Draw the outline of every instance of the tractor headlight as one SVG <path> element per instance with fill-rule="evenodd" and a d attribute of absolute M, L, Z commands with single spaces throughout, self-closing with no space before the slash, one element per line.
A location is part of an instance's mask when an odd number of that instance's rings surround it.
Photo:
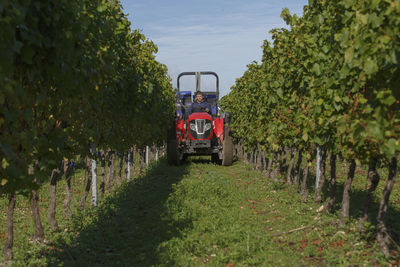
<path fill-rule="evenodd" d="M 194 131 L 196 131 L 196 125 L 194 123 L 190 123 L 190 129 Z"/>
<path fill-rule="evenodd" d="M 205 126 L 205 131 L 207 131 L 211 129 L 211 123 L 206 123 Z"/>

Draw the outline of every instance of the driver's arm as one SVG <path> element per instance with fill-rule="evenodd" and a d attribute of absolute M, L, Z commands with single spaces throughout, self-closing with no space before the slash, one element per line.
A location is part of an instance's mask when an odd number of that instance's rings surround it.
<path fill-rule="evenodd" d="M 188 108 L 188 113 L 189 115 L 192 114 L 193 106 L 194 103 L 193 102 L 190 106 L 189 110 Z"/>
<path fill-rule="evenodd" d="M 208 103 L 207 103 L 205 108 L 206 112 L 211 114 L 211 105 Z"/>

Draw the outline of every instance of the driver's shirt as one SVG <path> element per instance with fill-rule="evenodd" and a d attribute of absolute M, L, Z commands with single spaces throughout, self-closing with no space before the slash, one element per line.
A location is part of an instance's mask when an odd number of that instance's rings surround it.
<path fill-rule="evenodd" d="M 202 112 L 205 112 L 205 110 L 207 107 L 210 112 L 211 110 L 211 105 L 207 102 L 206 101 L 200 102 L 194 101 L 196 102 L 193 102 L 190 108 L 189 113 L 190 114 L 194 113 L 193 112 L 193 110 L 200 109 L 202 109 Z"/>

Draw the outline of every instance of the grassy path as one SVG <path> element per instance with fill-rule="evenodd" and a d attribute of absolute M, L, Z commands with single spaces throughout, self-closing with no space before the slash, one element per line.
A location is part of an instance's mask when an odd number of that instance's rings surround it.
<path fill-rule="evenodd" d="M 344 265 L 386 265 L 394 260 L 385 260 L 373 243 L 367 243 L 356 230 L 355 222 L 351 222 L 344 229 L 336 225 L 337 215 L 322 215 L 316 212 L 319 206 L 312 202 L 302 203 L 295 188 L 287 189 L 285 184 L 273 183 L 245 165 L 237 163 L 230 167 L 217 166 L 204 161 L 195 161 L 179 167 L 171 167 L 161 163 L 153 168 L 144 176 L 122 186 L 118 192 L 108 197 L 97 210 L 89 210 L 75 218 L 73 223 L 64 231 L 55 234 L 50 238 L 50 243 L 30 254 L 25 252 L 14 264 L 78 266 L 275 266 Z"/>

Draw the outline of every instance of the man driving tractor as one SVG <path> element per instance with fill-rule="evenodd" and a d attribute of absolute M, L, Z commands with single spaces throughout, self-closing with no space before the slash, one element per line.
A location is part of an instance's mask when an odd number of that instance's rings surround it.
<path fill-rule="evenodd" d="M 224 111 L 218 106 L 219 94 L 219 80 L 218 75 L 214 72 L 183 72 L 178 75 L 177 82 L 177 92 L 176 107 L 177 115 L 168 133 L 167 150 L 167 159 L 169 164 L 178 165 L 188 156 L 203 155 L 210 155 L 213 162 L 224 166 L 228 166 L 232 165 L 233 159 L 233 144 L 229 126 L 230 120 L 230 114 Z M 196 78 L 196 90 L 193 103 L 190 102 L 192 94 L 192 91 L 180 91 L 180 78 L 186 75 L 194 75 Z M 200 75 L 213 75 L 216 79 L 215 91 L 200 92 Z"/>
<path fill-rule="evenodd" d="M 210 113 L 211 111 L 211 105 L 207 102 L 205 100 L 202 92 L 199 91 L 196 93 L 195 100 L 192 104 L 189 110 L 189 114 L 191 114 L 195 112 L 205 112 Z"/>

